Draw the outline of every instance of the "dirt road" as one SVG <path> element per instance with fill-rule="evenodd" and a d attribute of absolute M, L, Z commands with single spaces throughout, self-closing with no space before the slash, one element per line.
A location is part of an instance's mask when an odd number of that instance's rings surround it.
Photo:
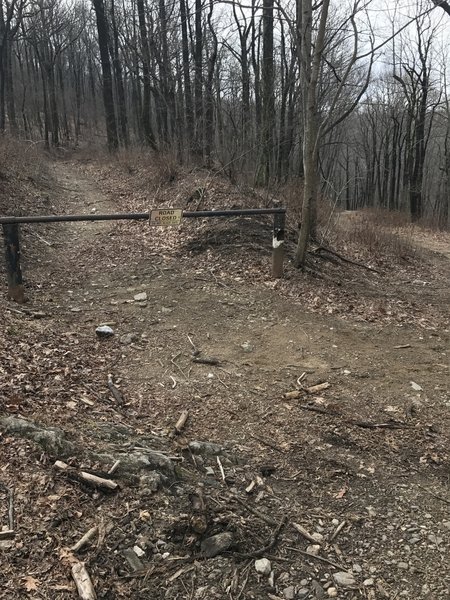
<path fill-rule="evenodd" d="M 146 498 L 127 485 L 116 499 L 85 496 L 81 515 L 74 509 L 74 523 L 64 522 L 54 537 L 53 549 L 70 546 L 78 534 L 92 526 L 96 509 L 114 518 L 127 541 L 105 540 L 100 553 L 90 548 L 83 557 L 94 576 L 99 598 L 392 598 L 445 599 L 450 593 L 448 565 L 450 541 L 449 490 L 449 329 L 347 318 L 316 313 L 289 297 L 266 276 L 249 282 L 238 262 L 227 261 L 228 270 L 219 271 L 210 252 L 196 257 L 186 253 L 173 231 L 168 237 L 143 225 L 106 223 L 47 226 L 40 233 L 52 246 L 37 241 L 25 272 L 30 291 L 30 310 L 46 312 L 35 335 L 71 335 L 79 341 L 79 353 L 91 354 L 93 367 L 86 380 L 89 403 L 83 403 L 75 392 L 71 405 L 50 398 L 44 409 L 27 410 L 27 418 L 61 426 L 75 438 L 86 439 L 87 431 L 97 431 L 99 423 L 112 422 L 165 439 L 173 454 L 182 458 L 179 487 Z M 77 162 L 66 161 L 52 166 L 57 183 L 52 193 L 55 204 L 66 212 L 121 211 L 120 198 L 108 194 L 101 170 L 97 179 Z M 54 598 L 74 597 L 61 565 L 39 541 L 38 547 L 47 564 L 45 575 L 31 556 L 27 560 L 41 591 Z M 215 558 L 200 559 L 201 542 L 209 535 L 231 531 L 234 541 L 229 552 Z M 129 569 L 117 550 L 131 544 L 142 544 L 146 576 L 128 578 Z M 200 489 L 207 505 L 208 526 L 201 534 L 189 528 L 192 497 Z M 226 448 L 221 459 L 208 455 L 197 457 L 185 450 L 193 439 L 212 442 Z M 112 405 L 105 383 L 110 373 L 125 398 L 125 406 Z M 440 286 L 434 280 L 415 301 L 439 303 Z M 182 435 L 169 441 L 167 435 L 184 409 L 190 416 Z M 95 327 L 105 322 L 115 330 L 113 339 L 95 341 Z M 257 574 L 251 557 L 271 560 L 270 576 Z M 261 513 L 278 522 L 288 519 L 276 538 Z M 19 508 L 23 522 L 33 518 L 25 503 L 25 490 Z M 291 524 L 300 523 L 318 543 L 305 540 Z M 2 598 L 16 597 L 5 582 Z M 425 287 L 412 280 L 408 294 Z M 19 578 L 21 569 L 11 563 L 8 568 Z M 320 392 L 304 389 L 327 382 Z M 55 582 L 68 588 L 56 591 Z M 231 500 L 237 494 L 244 505 Z M 56 500 L 51 514 L 59 511 Z"/>

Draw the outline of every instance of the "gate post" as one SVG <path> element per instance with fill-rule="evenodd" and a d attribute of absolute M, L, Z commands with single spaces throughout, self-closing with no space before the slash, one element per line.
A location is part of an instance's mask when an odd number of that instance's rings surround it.
<path fill-rule="evenodd" d="M 20 264 L 20 253 L 19 226 L 16 222 L 11 224 L 2 224 L 4 238 L 6 266 L 7 274 L 8 290 L 7 294 L 8 298 L 20 304 L 24 303 L 24 289 Z"/>
<path fill-rule="evenodd" d="M 273 236 L 272 267 L 272 276 L 275 278 L 283 278 L 283 272 L 284 249 L 285 227 L 285 220 L 286 216 L 284 212 L 282 213 L 275 213 L 274 218 Z"/>

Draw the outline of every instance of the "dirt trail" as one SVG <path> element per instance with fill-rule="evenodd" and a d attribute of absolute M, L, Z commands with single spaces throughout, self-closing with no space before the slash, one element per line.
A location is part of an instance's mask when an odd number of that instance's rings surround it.
<path fill-rule="evenodd" d="M 205 487 L 241 492 L 258 475 L 256 507 L 278 519 L 285 515 L 328 540 L 339 522 L 347 522 L 335 544 L 326 543 L 323 555 L 353 572 L 350 587 L 335 585 L 334 568 L 285 549 L 295 546 L 305 551 L 307 544 L 289 527 L 280 543 L 280 563 L 274 557 L 275 583 L 257 575 L 252 565 L 240 580 L 241 598 L 280 598 L 292 584 L 297 598 L 316 598 L 337 586 L 339 599 L 398 597 L 437 600 L 448 598 L 450 579 L 445 571 L 450 543 L 448 504 L 439 498 L 448 498 L 449 366 L 449 332 L 348 321 L 312 314 L 281 296 L 271 284 L 246 284 L 245 276 L 231 284 L 215 276 L 206 277 L 195 262 L 182 259 L 158 246 L 142 246 L 119 223 L 71 223 L 45 230 L 53 245 L 27 275 L 31 282 L 31 307 L 52 312 L 46 329 L 75 332 L 89 339 L 99 323 L 110 323 L 115 331 L 114 339 L 96 350 L 105 362 L 102 377 L 111 372 L 120 383 L 128 406 L 118 420 L 154 431 L 172 427 L 183 409 L 191 412 L 184 440 L 207 440 L 237 448 L 246 475 L 242 482 L 229 465 L 230 482 L 224 483 L 214 460 L 210 468 L 214 474 Z M 57 162 L 52 168 L 66 212 L 117 211 L 121 210 L 75 162 Z M 216 582 L 241 567 L 230 557 L 218 558 L 197 564 L 191 590 L 186 592 L 177 577 L 169 583 L 147 583 L 153 598 L 238 598 Z M 299 387 L 298 378 L 305 372 L 307 386 L 326 381 L 331 385 L 318 396 L 305 393 L 293 400 L 282 396 Z M 206 357 L 219 359 L 219 366 L 192 363 L 192 343 Z M 138 582 L 134 580 L 132 592 L 113 591 L 104 598 L 142 598 Z M 186 539 L 179 543 L 173 530 L 170 552 L 180 555 L 188 551 Z M 272 474 L 261 480 L 261 467 L 267 464 Z M 98 408 L 88 418 L 106 419 Z M 133 296 L 146 292 L 147 300 L 138 303 Z M 86 406 L 73 417 L 86 420 Z M 400 428 L 391 430 L 389 424 L 401 423 Z"/>

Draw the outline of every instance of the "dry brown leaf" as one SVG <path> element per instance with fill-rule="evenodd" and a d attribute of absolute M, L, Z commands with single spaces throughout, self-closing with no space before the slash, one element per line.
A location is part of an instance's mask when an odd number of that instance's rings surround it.
<path fill-rule="evenodd" d="M 334 497 L 337 499 L 339 499 L 343 498 L 346 493 L 348 489 L 348 487 L 347 486 L 343 486 L 339 491 Z"/>
<path fill-rule="evenodd" d="M 22 579 L 24 579 L 23 586 L 26 590 L 28 592 L 37 591 L 39 584 L 40 586 L 40 582 L 33 577 L 31 576 L 26 576 Z"/>

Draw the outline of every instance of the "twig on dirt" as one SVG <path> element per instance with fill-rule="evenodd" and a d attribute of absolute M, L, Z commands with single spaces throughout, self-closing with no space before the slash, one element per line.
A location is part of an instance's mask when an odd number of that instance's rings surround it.
<path fill-rule="evenodd" d="M 250 567 L 252 563 L 252 561 L 250 561 L 244 569 L 244 570 L 248 570 L 247 571 L 246 577 L 242 585 L 241 589 L 236 597 L 236 600 L 240 600 L 240 599 L 243 594 L 249 578 L 250 574 Z"/>
<path fill-rule="evenodd" d="M 0 531 L 0 541 L 2 540 L 13 539 L 15 536 L 15 531 L 13 530 L 8 530 L 10 529 L 6 530 Z"/>
<path fill-rule="evenodd" d="M 170 362 L 178 369 L 185 379 L 189 379 L 188 378 L 182 368 L 175 362 L 177 358 L 178 358 L 181 356 L 181 352 L 178 352 L 175 356 L 170 359 Z"/>
<path fill-rule="evenodd" d="M 319 384 L 308 387 L 306 390 L 307 393 L 312 394 L 319 393 L 331 387 L 331 384 L 328 382 L 324 382 Z"/>
<path fill-rule="evenodd" d="M 285 451 L 271 442 L 253 434 L 250 434 L 251 437 L 259 442 L 264 445 L 269 447 L 274 450 L 280 453 L 284 453 Z"/>
<path fill-rule="evenodd" d="M 72 576 L 75 582 L 77 589 L 79 597 L 83 600 L 96 600 L 97 597 L 91 580 L 89 574 L 86 569 L 85 564 L 81 562 L 78 562 L 72 565 Z"/>
<path fill-rule="evenodd" d="M 196 356 L 201 353 L 200 352 L 196 347 L 193 341 L 189 335 L 187 335 L 188 340 L 193 349 L 192 353 L 194 357 L 195 356 Z"/>
<path fill-rule="evenodd" d="M 227 389 L 229 389 L 229 387 L 217 374 L 216 376 L 217 378 L 220 383 Z"/>
<path fill-rule="evenodd" d="M 170 375 L 169 377 L 172 381 L 173 382 L 172 385 L 172 389 L 175 389 L 177 385 L 177 382 L 174 376 Z"/>
<path fill-rule="evenodd" d="M 116 386 L 114 385 L 113 381 L 112 374 L 108 374 L 107 383 L 109 390 L 119 406 L 123 406 L 124 404 L 124 400 L 123 396 Z"/>
<path fill-rule="evenodd" d="M 83 383 L 83 386 L 90 392 L 99 400 L 102 400 L 101 395 L 96 392 L 92 388 L 92 387 L 85 383 Z"/>
<path fill-rule="evenodd" d="M 286 549 L 296 552 L 309 558 L 317 560 L 325 563 L 335 567 L 342 571 L 348 572 L 347 568 L 319 555 L 314 555 L 300 549 L 293 547 L 287 546 Z"/>
<path fill-rule="evenodd" d="M 411 348 L 411 344 L 402 344 L 404 345 L 400 345 L 394 346 L 394 349 L 404 349 Z"/>
<path fill-rule="evenodd" d="M 179 577 L 190 572 L 195 569 L 195 565 L 193 565 L 189 567 L 183 567 L 177 570 L 174 574 L 170 576 L 167 580 L 168 583 L 172 583 L 174 581 Z"/>
<path fill-rule="evenodd" d="M 433 492 L 419 484 L 416 484 L 419 488 L 426 492 L 430 495 L 443 502 L 449 505 L 450 505 L 450 500 L 443 497 Z"/>
<path fill-rule="evenodd" d="M 308 404 L 300 405 L 299 406 L 300 409 L 318 413 L 321 414 L 332 416 L 338 416 L 341 414 L 337 411 L 328 409 L 328 408 L 320 406 L 316 404 L 306 403 Z"/>
<path fill-rule="evenodd" d="M 306 377 L 306 372 L 304 372 L 298 377 L 297 381 L 297 385 L 300 387 L 302 384 L 302 380 L 303 382 Z"/>
<path fill-rule="evenodd" d="M 216 458 L 219 468 L 223 481 L 227 480 L 226 479 L 225 473 L 220 459 L 218 455 Z"/>
<path fill-rule="evenodd" d="M 259 549 L 249 553 L 239 553 L 239 556 L 245 558 L 257 558 L 261 556 L 266 556 L 267 552 L 271 550 L 276 544 L 281 530 L 287 521 L 287 517 L 283 516 L 270 538 L 265 546 Z"/>
<path fill-rule="evenodd" d="M 29 233 L 30 233 L 41 241 L 45 244 L 50 247 L 52 247 L 55 245 L 48 241 L 35 231 L 34 231 L 30 229 L 28 232 Z"/>
<path fill-rule="evenodd" d="M 234 494 L 231 494 L 231 498 L 235 500 L 249 512 L 256 516 L 271 526 L 275 526 L 276 522 L 270 517 L 259 511 L 248 504 L 238 496 Z"/>
<path fill-rule="evenodd" d="M 332 385 L 328 382 L 323 382 L 319 384 L 314 385 L 307 388 L 303 387 L 301 383 L 301 378 L 297 379 L 297 384 L 300 389 L 294 390 L 286 393 L 282 396 L 286 399 L 298 399 L 302 397 L 305 393 L 312 394 L 316 394 L 328 389 Z"/>
<path fill-rule="evenodd" d="M 321 545 L 321 542 L 319 541 L 312 535 L 302 526 L 298 524 L 293 522 L 292 525 L 296 531 L 306 539 L 312 543 L 315 544 Z"/>
<path fill-rule="evenodd" d="M 92 474 L 82 471 L 78 472 L 77 470 L 66 463 L 58 460 L 54 463 L 54 467 L 67 473 L 73 478 L 94 488 L 109 492 L 114 491 L 118 488 L 118 484 L 111 480 L 102 478 Z"/>
<path fill-rule="evenodd" d="M 220 365 L 220 361 L 216 358 L 210 357 L 212 358 L 205 357 L 203 358 L 198 356 L 194 356 L 191 360 L 193 361 L 191 362 L 198 364 L 202 364 L 214 366 L 218 366 Z"/>
<path fill-rule="evenodd" d="M 120 460 L 117 460 L 108 471 L 108 475 L 113 475 L 119 466 L 121 462 Z"/>
<path fill-rule="evenodd" d="M 330 543 L 333 542 L 345 526 L 346 525 L 346 521 L 344 519 L 336 528 L 329 540 Z"/>
<path fill-rule="evenodd" d="M 175 436 L 180 434 L 185 426 L 189 416 L 189 410 L 184 410 L 181 414 L 172 431 L 170 435 L 170 437 L 175 437 Z"/>
<path fill-rule="evenodd" d="M 14 488 L 10 488 L 8 491 L 8 515 L 9 529 L 14 531 L 15 527 L 14 526 L 14 520 L 15 522 L 14 515 Z"/>
<path fill-rule="evenodd" d="M 98 526 L 94 526 L 85 533 L 70 549 L 73 552 L 77 552 L 81 549 L 89 542 L 93 539 L 98 532 L 99 530 Z"/>
<path fill-rule="evenodd" d="M 410 425 L 406 423 L 398 421 L 390 421 L 383 423 L 376 423 L 364 421 L 359 421 L 349 420 L 348 423 L 362 428 L 371 429 L 379 429 L 383 428 L 390 429 L 401 429 L 410 427 Z"/>

